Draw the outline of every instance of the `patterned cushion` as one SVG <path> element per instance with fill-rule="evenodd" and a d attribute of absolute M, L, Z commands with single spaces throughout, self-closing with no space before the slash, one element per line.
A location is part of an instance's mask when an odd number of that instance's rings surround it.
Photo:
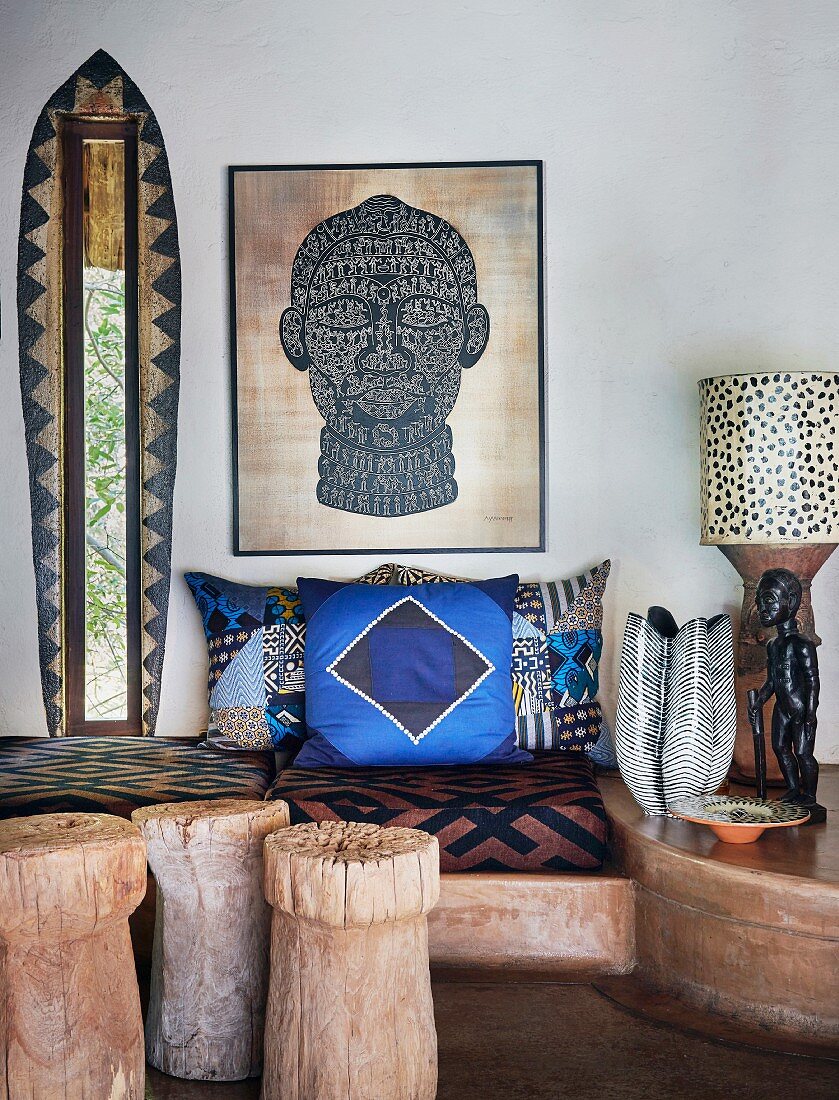
<path fill-rule="evenodd" d="M 304 653 L 306 627 L 296 587 L 279 586 L 252 587 L 198 572 L 184 574 L 202 617 L 209 650 L 209 701 L 212 714 L 208 739 L 220 748 L 264 749 L 274 747 L 285 750 L 298 748 L 305 736 Z M 395 566 L 383 565 L 360 578 L 358 584 L 389 585 Z"/>
<path fill-rule="evenodd" d="M 513 601 L 518 578 L 514 576 L 470 584 L 415 586 L 412 591 L 300 578 L 298 584 L 307 622 L 306 679 L 306 720 L 309 736 L 295 762 L 299 767 L 437 765 L 530 759 L 516 747 L 514 710 L 510 690 Z"/>
<path fill-rule="evenodd" d="M 150 738 L 93 736 L 55 739 L 39 738 L 0 738 L 0 818 L 59 812 L 104 812 L 127 818 L 137 806 L 212 798 L 262 799 L 275 773 L 273 753 L 240 752 L 232 763 L 229 757 L 193 743 Z"/>
<path fill-rule="evenodd" d="M 590 762 L 581 755 L 542 753 L 525 766 L 461 766 L 454 768 L 287 769 L 280 774 L 266 797 L 287 800 L 293 822 L 341 820 L 417 828 L 438 836 L 442 872 L 513 870 L 518 872 L 599 870 L 607 854 L 607 818 Z"/>
<path fill-rule="evenodd" d="M 609 560 L 578 577 L 558 582 L 527 582 L 519 584 L 514 602 L 512 675 L 519 743 L 523 748 L 584 751 L 598 754 L 598 763 L 611 764 L 605 743 L 609 738 L 596 697 L 599 685 L 599 664 L 602 652 L 602 600 L 610 570 Z M 403 585 L 443 582 L 459 579 L 415 568 L 396 566 L 396 580 Z"/>

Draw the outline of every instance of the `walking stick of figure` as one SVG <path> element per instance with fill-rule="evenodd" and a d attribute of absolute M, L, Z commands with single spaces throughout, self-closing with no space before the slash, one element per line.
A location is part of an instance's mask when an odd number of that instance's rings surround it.
<path fill-rule="evenodd" d="M 766 761 L 764 731 L 763 710 L 758 704 L 758 692 L 755 688 L 748 691 L 748 710 L 753 732 L 755 764 L 755 772 L 757 783 L 757 797 L 764 800 L 767 794 L 766 775 Z"/>

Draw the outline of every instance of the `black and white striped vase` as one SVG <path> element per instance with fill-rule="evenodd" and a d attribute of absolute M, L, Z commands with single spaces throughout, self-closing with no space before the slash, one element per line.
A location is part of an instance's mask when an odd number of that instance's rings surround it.
<path fill-rule="evenodd" d="M 627 619 L 621 663 L 615 746 L 621 774 L 637 802 L 647 815 L 665 815 L 668 804 L 677 798 L 715 792 L 730 767 L 736 729 L 732 624 L 727 615 L 693 619 L 680 628 L 665 608 L 652 607 L 646 619 L 632 612 Z"/>
<path fill-rule="evenodd" d="M 733 756 L 736 732 L 735 664 L 732 620 L 728 614 L 719 614 L 708 621 L 708 639 L 713 717 L 713 743 L 708 781 L 702 794 L 715 794 L 727 776 L 730 769 Z"/>

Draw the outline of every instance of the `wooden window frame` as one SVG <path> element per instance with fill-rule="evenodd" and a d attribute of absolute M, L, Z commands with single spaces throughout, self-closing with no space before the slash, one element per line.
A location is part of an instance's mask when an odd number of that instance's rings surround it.
<path fill-rule="evenodd" d="M 63 464 L 64 486 L 63 542 L 65 634 L 64 649 L 66 735 L 109 735 L 136 736 L 142 734 L 141 659 L 140 441 L 139 418 L 138 281 L 137 125 L 130 119 L 85 119 L 65 117 L 61 123 L 63 202 L 63 259 L 62 306 L 64 351 L 63 404 Z M 85 717 L 85 586 L 86 553 L 83 271 L 83 141 L 120 141 L 124 144 L 125 212 L 125 354 L 126 538 L 127 719 L 89 720 Z"/>

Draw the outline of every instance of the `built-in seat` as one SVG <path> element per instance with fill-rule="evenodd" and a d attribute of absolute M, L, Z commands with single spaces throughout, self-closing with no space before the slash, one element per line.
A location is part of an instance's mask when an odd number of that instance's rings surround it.
<path fill-rule="evenodd" d="M 292 822 L 340 820 L 416 828 L 435 834 L 440 846 L 441 873 L 440 902 L 429 915 L 429 950 L 432 963 L 445 967 L 537 970 L 565 978 L 628 972 L 634 963 L 634 907 L 631 881 L 608 866 L 607 819 L 592 764 L 579 753 L 542 753 L 529 765 L 410 768 L 282 769 L 267 795 L 288 802 Z"/>
<path fill-rule="evenodd" d="M 837 1051 L 839 1043 L 839 770 L 823 767 L 818 794 L 831 811 L 825 824 L 767 831 L 755 844 L 722 844 L 707 828 L 669 817 L 645 817 L 619 778 L 606 778 L 600 783 L 609 816 L 615 863 L 635 884 L 637 978 L 656 992 L 660 1005 L 665 994 L 691 1009 L 698 1020 L 704 1012 L 754 1031 L 779 1048 L 801 1053 Z M 796 1040 L 793 1047 L 784 1046 L 784 1039 Z"/>
<path fill-rule="evenodd" d="M 281 798 L 288 801 L 293 821 L 340 819 L 417 827 L 435 834 L 441 846 L 441 896 L 428 921 L 430 958 L 438 967 L 528 969 L 565 979 L 626 974 L 637 964 L 631 983 L 609 985 L 609 995 L 636 1009 L 697 1028 L 701 1020 L 738 1028 L 737 1041 L 760 1041 L 802 1054 L 835 1050 L 839 1031 L 835 992 L 839 984 L 839 771 L 824 767 L 820 791 L 831 811 L 826 825 L 767 833 L 756 845 L 721 845 L 708 830 L 669 818 L 645 818 L 618 777 L 595 777 L 587 760 L 572 754 L 545 754 L 530 765 L 513 767 L 327 770 L 282 769 L 276 777 L 273 753 L 220 753 L 192 743 L 154 739 L 100 738 L 0 739 L 0 818 L 64 811 L 100 811 L 127 817 L 138 805 L 212 798 Z M 134 918 L 135 951 L 140 960 L 148 960 L 154 921 L 154 880 Z M 607 860 L 607 823 L 615 863 Z"/>
<path fill-rule="evenodd" d="M 94 737 L 57 739 L 0 738 L 0 818 L 69 811 L 98 811 L 128 817 L 137 806 L 214 798 L 287 798 L 296 821 L 345 819 L 424 827 L 439 838 L 442 866 L 440 902 L 429 916 L 429 946 L 432 963 L 456 967 L 509 967 L 545 970 L 561 975 L 622 973 L 633 967 L 634 912 L 630 880 L 602 864 L 607 857 L 605 812 L 590 763 L 575 754 L 547 754 L 532 765 L 514 767 L 389 769 L 343 772 L 284 769 L 272 787 L 275 769 L 272 753 L 218 752 L 192 742 L 132 738 Z M 138 960 L 149 961 L 155 915 L 155 883 L 150 875 L 148 894 L 131 921 Z"/>

